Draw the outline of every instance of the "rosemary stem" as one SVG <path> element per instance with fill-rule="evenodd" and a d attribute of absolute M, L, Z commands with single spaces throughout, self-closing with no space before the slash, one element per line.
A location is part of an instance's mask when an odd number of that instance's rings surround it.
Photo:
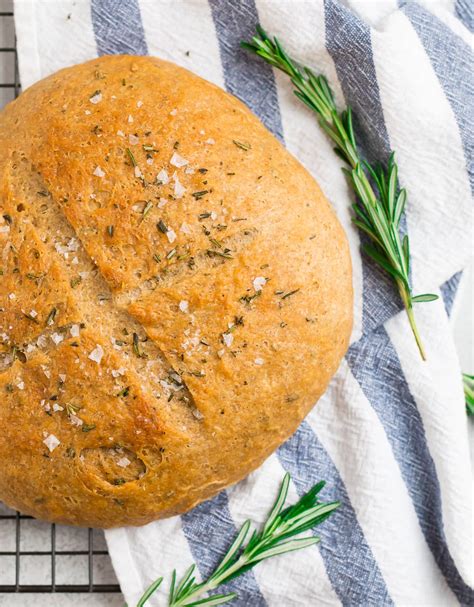
<path fill-rule="evenodd" d="M 205 594 L 216 589 L 222 584 L 244 573 L 266 559 L 309 547 L 319 542 L 320 538 L 312 535 L 296 539 L 291 539 L 322 523 L 339 506 L 340 502 L 320 502 L 317 496 L 326 483 L 322 481 L 317 483 L 294 504 L 285 508 L 285 503 L 291 478 L 288 472 L 283 478 L 277 498 L 265 523 L 260 531 L 252 527 L 250 519 L 245 522 L 228 550 L 213 573 L 205 580 L 199 583 L 195 578 L 196 564 L 190 567 L 177 584 L 176 570 L 173 571 L 168 600 L 168 607 L 186 607 L 227 604 L 238 596 L 235 592 L 220 593 L 201 598 Z M 164 578 L 160 577 L 148 587 L 138 602 L 137 607 L 144 605 L 157 590 Z"/>
<path fill-rule="evenodd" d="M 385 170 L 381 164 L 370 164 L 359 154 L 354 133 L 352 111 L 350 107 L 340 113 L 337 108 L 333 93 L 325 77 L 314 73 L 310 68 L 302 66 L 290 58 L 276 37 L 271 39 L 261 27 L 257 25 L 257 32 L 250 42 L 241 42 L 243 47 L 259 56 L 274 67 L 288 75 L 295 87 L 294 94 L 317 115 L 319 124 L 334 145 L 334 151 L 350 168 L 342 167 L 357 197 L 353 205 L 355 225 L 371 238 L 372 244 L 363 247 L 365 252 L 396 281 L 422 360 L 427 360 L 416 323 L 413 308 L 413 303 L 435 301 L 439 296 L 431 293 L 412 295 L 410 284 L 410 252 L 408 235 L 400 236 L 400 219 L 404 211 L 407 195 L 405 190 L 398 187 L 398 168 L 392 151 Z"/>
<path fill-rule="evenodd" d="M 400 280 L 396 280 L 399 292 L 403 302 L 407 315 L 409 322 L 411 328 L 422 359 L 424 361 L 426 361 L 426 356 L 423 344 L 419 333 L 414 314 L 412 301 L 411 299 L 411 295 L 407 289 L 405 284 Z"/>
<path fill-rule="evenodd" d="M 185 607 L 193 602 L 193 599 L 197 598 L 210 591 L 214 590 L 223 583 L 237 571 L 242 567 L 246 565 L 249 559 L 247 555 L 243 554 L 232 566 L 225 570 L 222 574 L 215 577 L 212 577 L 202 585 L 198 586 L 195 591 L 182 599 L 175 602 L 170 603 L 169 607 Z"/>

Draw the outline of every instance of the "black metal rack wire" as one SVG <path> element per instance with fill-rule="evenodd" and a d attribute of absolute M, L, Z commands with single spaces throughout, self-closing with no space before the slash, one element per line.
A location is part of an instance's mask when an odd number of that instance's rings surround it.
<path fill-rule="evenodd" d="M 58 546 L 57 537 L 58 529 L 63 532 L 72 531 L 72 528 L 58 527 L 54 524 L 42 523 L 42 531 L 47 531 L 49 538 L 43 549 L 28 549 L 23 546 L 26 533 L 26 521 L 33 521 L 32 517 L 11 511 L 0 504 L 0 593 L 16 592 L 21 593 L 54 593 L 63 592 L 74 593 L 119 592 L 120 588 L 116 583 L 100 581 L 96 583 L 94 579 L 98 577 L 97 559 L 109 558 L 105 545 L 93 529 L 84 530 L 86 537 L 83 549 L 64 549 Z M 0 82 L 0 89 L 3 93 L 2 100 L 7 101 L 18 96 L 21 90 L 18 66 L 18 61 L 14 31 L 13 12 L 0 12 L 0 25 L 6 31 L 12 31 L 13 46 L 0 47 L 0 61 L 5 62 L 7 82 Z M 64 576 L 61 564 L 64 558 L 79 558 L 84 569 L 83 576 L 86 580 L 80 583 L 63 583 Z M 39 583 L 35 581 L 28 581 L 22 573 L 24 560 L 33 558 L 49 561 L 49 571 L 41 571 L 42 580 L 49 583 Z M 30 562 L 28 568 L 31 572 L 36 566 L 34 562 Z"/>

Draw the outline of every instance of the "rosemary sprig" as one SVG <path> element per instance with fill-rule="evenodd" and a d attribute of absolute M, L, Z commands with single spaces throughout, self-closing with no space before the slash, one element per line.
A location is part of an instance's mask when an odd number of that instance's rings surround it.
<path fill-rule="evenodd" d="M 223 605 L 237 597 L 236 593 L 214 594 L 208 597 L 200 598 L 204 594 L 241 575 L 265 559 L 289 552 L 303 549 L 320 541 L 319 537 L 312 536 L 295 539 L 290 539 L 320 524 L 339 506 L 339 502 L 324 503 L 319 501 L 317 495 L 325 485 L 324 481 L 318 483 L 294 505 L 284 508 L 291 476 L 287 473 L 282 482 L 277 498 L 265 524 L 261 530 L 252 529 L 251 521 L 247 520 L 240 530 L 236 538 L 218 566 L 208 579 L 200 583 L 196 583 L 194 574 L 195 568 L 194 564 L 188 569 L 178 584 L 176 570 L 173 571 L 168 600 L 169 607 L 189 607 Z M 137 604 L 137 607 L 143 607 L 162 582 L 164 578 L 160 577 L 147 589 Z"/>
<path fill-rule="evenodd" d="M 242 42 L 243 47 L 261 57 L 271 65 L 287 74 L 296 88 L 295 95 L 314 112 L 318 115 L 318 122 L 328 136 L 335 144 L 334 152 L 350 167 L 343 169 L 357 197 L 356 203 L 352 205 L 354 213 L 353 222 L 368 235 L 373 244 L 363 247 L 366 253 L 394 279 L 406 311 L 422 359 L 427 360 L 413 313 L 413 304 L 435 300 L 439 296 L 432 294 L 413 295 L 409 281 L 410 265 L 410 253 L 408 236 L 400 237 L 400 220 L 404 211 L 407 197 L 406 190 L 398 188 L 398 170 L 393 151 L 390 156 L 386 170 L 380 165 L 374 166 L 363 160 L 358 152 L 353 127 L 352 112 L 350 107 L 339 113 L 335 104 L 333 94 L 326 78 L 322 75 L 316 76 L 308 67 L 300 68 L 287 54 L 276 37 L 272 41 L 261 27 L 257 25 L 257 34 L 250 43 Z"/>
<path fill-rule="evenodd" d="M 463 373 L 463 382 L 465 398 L 466 407 L 466 411 L 469 416 L 474 416 L 474 375 Z"/>

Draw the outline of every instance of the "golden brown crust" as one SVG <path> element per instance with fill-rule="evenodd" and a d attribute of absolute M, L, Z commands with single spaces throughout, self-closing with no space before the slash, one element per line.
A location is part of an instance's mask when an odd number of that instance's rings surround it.
<path fill-rule="evenodd" d="M 186 510 L 254 469 L 294 430 L 325 389 L 347 347 L 352 321 L 351 267 L 347 243 L 339 222 L 314 181 L 238 100 L 177 66 L 154 58 L 119 56 L 98 59 L 60 72 L 35 85 L 5 109 L 0 118 L 0 211 L 1 290 L 0 294 L 0 499 L 22 511 L 47 520 L 103 527 L 141 524 Z"/>

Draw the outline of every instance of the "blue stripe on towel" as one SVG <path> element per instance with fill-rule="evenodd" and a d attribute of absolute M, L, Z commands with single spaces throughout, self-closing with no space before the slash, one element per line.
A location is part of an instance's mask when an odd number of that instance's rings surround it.
<path fill-rule="evenodd" d="M 459 285 L 462 275 L 462 270 L 454 275 L 444 283 L 440 288 L 443 300 L 447 315 L 450 316 Z"/>
<path fill-rule="evenodd" d="M 334 62 L 346 102 L 354 111 L 354 120 L 358 133 L 358 138 L 368 159 L 387 162 L 390 152 L 389 138 L 385 122 L 371 46 L 370 27 L 353 13 L 336 0 L 324 0 L 326 31 L 326 47 Z"/>
<path fill-rule="evenodd" d="M 222 2 L 222 0 L 209 0 L 219 46 L 226 88 L 230 92 L 246 103 L 272 133 L 281 140 L 283 139 L 282 127 L 275 80 L 271 67 L 258 58 L 243 50 L 240 46 L 241 40 L 250 40 L 255 33 L 255 26 L 258 22 L 258 15 L 254 0 L 241 0 L 233 2 Z"/>
<path fill-rule="evenodd" d="M 422 420 L 414 398 L 404 377 L 402 368 L 396 352 L 384 327 L 379 328 L 352 345 L 347 353 L 346 358 L 352 372 L 378 416 L 383 426 L 415 509 L 422 532 L 438 566 L 452 591 L 462 604 L 472 604 L 473 596 L 471 590 L 462 579 L 451 556 L 444 532 L 440 487 L 434 463 L 429 450 Z"/>
<path fill-rule="evenodd" d="M 183 530 L 189 544 L 191 552 L 203 579 L 211 574 L 228 549 L 237 534 L 237 530 L 233 522 L 229 508 L 227 492 L 223 491 L 211 500 L 202 503 L 181 517 Z M 253 572 L 249 571 L 242 576 L 233 580 L 219 588 L 219 592 L 236 592 L 239 598 L 234 602 L 235 606 L 245 607 L 249 605 L 253 607 L 265 607 L 267 604 L 259 588 Z"/>
<path fill-rule="evenodd" d="M 474 32 L 474 6 L 471 0 L 455 0 L 455 14 L 468 29 L 472 32 Z"/>
<path fill-rule="evenodd" d="M 303 422 L 297 431 L 278 451 L 278 456 L 283 466 L 290 474 L 300 496 L 321 479 L 327 479 L 327 484 L 320 497 L 325 501 L 341 500 L 341 505 L 330 518 L 314 530 L 314 534 L 321 537 L 319 548 L 331 583 L 343 605 L 360 606 L 384 606 L 393 604 L 382 575 L 360 526 L 343 482 L 336 467 L 328 454 L 307 422 Z"/>
<path fill-rule="evenodd" d="M 373 408 L 378 414 L 392 448 L 411 498 L 427 543 L 448 584 L 460 599 L 467 599 L 470 591 L 461 578 L 452 559 L 444 537 L 439 483 L 435 467 L 426 440 L 423 424 L 394 348 L 383 326 L 383 322 L 392 316 L 395 310 L 385 300 L 393 301 L 393 294 L 378 286 L 379 278 L 374 272 L 373 266 L 364 259 L 363 274 L 364 279 L 363 304 L 365 335 L 350 348 L 346 358 L 353 374 Z M 369 156 L 386 158 L 390 147 L 388 135 L 385 125 L 373 58 L 369 28 L 348 9 L 332 0 L 325 0 L 327 48 L 334 61 L 346 100 L 362 118 L 356 125 L 358 138 L 363 146 L 368 145 Z M 374 120 L 375 128 L 369 124 Z"/>
<path fill-rule="evenodd" d="M 99 55 L 116 54 L 126 54 L 147 55 L 148 51 L 140 11 L 137 0 L 128 0 L 124 2 L 120 0 L 91 0 L 91 15 L 93 28 Z"/>
<path fill-rule="evenodd" d="M 255 27 L 258 22 L 258 14 L 253 0 L 239 0 L 238 2 L 224 3 L 217 0 L 209 0 L 219 42 L 225 81 L 229 91 L 240 97 L 257 115 L 272 132 L 283 140 L 283 131 L 278 103 L 277 90 L 273 70 L 262 61 L 255 58 L 250 58 L 239 50 L 240 40 L 248 40 L 255 32 Z M 359 541 L 352 546 L 352 558 L 344 561 L 345 589 L 352 579 L 352 587 L 349 592 L 352 598 L 352 605 L 363 605 L 369 591 L 356 582 L 360 573 L 360 563 L 364 561 L 364 567 L 367 572 L 366 579 L 376 580 L 377 596 L 388 597 L 388 593 L 376 562 L 370 550 L 365 548 L 367 544 L 347 494 L 344 488 L 344 516 L 349 530 L 357 529 Z M 326 474 L 325 479 L 329 486 L 341 487 L 341 483 L 339 475 L 335 467 L 326 463 L 330 460 L 326 453 L 325 466 L 316 459 L 308 461 L 303 453 L 293 449 L 291 440 L 282 449 L 281 453 L 285 453 L 286 466 L 299 478 L 306 481 L 309 485 L 316 480 L 320 480 L 323 476 L 314 479 L 310 472 L 315 470 L 317 475 Z M 328 533 L 324 536 L 324 555 L 326 565 L 336 592 L 342 592 L 343 585 L 338 576 L 342 574 L 342 565 L 343 559 L 337 550 L 349 548 L 336 536 Z M 312 445 L 320 443 L 308 425 L 306 424 L 308 431 L 308 439 Z M 322 457 L 325 452 L 313 448 L 312 453 L 315 458 Z"/>
<path fill-rule="evenodd" d="M 469 176 L 472 191 L 474 194 L 474 129 L 472 117 L 474 110 L 474 95 L 472 78 L 474 62 L 474 54 L 469 46 L 439 19 L 417 3 L 409 2 L 403 6 L 403 11 L 410 21 L 421 41 L 455 116 L 463 145 L 467 171 Z"/>

